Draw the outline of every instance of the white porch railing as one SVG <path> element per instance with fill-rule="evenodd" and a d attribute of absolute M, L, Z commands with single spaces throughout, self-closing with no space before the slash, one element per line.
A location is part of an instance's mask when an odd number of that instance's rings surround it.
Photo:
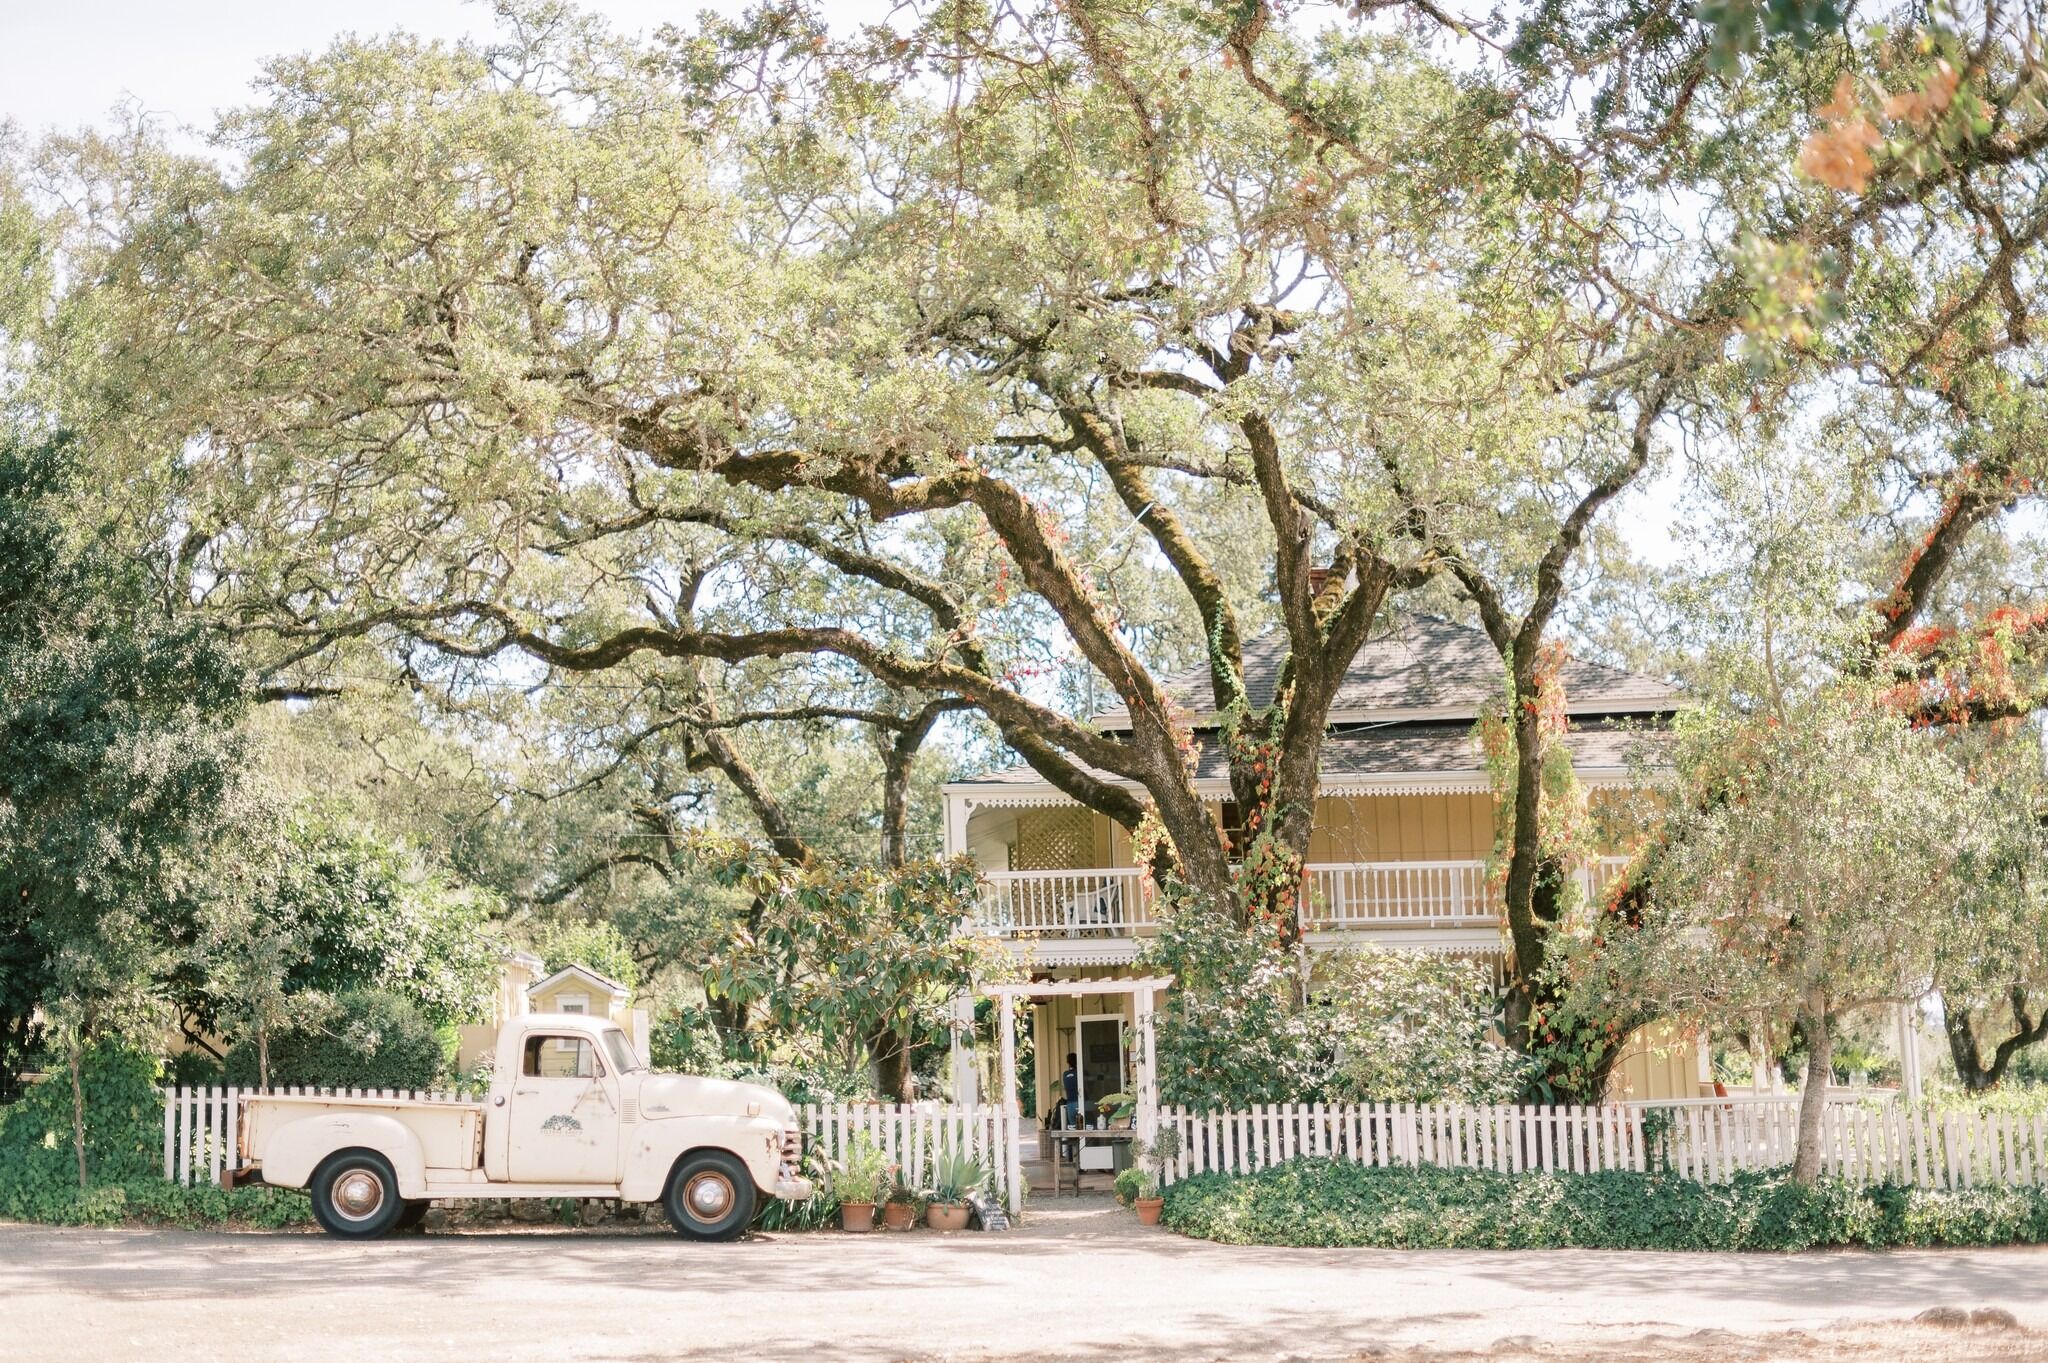
<path fill-rule="evenodd" d="M 1405 861 L 1395 862 L 1308 865 L 1310 892 L 1304 924 L 1312 930 L 1394 924 L 1482 924 L 1497 921 L 1498 913 L 1488 888 L 1484 861 Z"/>
<path fill-rule="evenodd" d="M 1603 856 L 1592 859 L 1578 870 L 1577 874 L 1587 900 L 1596 903 L 1603 897 L 1608 887 L 1618 878 L 1632 859 L 1625 856 Z"/>
<path fill-rule="evenodd" d="M 1312 863 L 1305 868 L 1309 883 L 1303 926 L 1318 931 L 1380 927 L 1485 926 L 1500 920 L 1497 898 L 1483 860 L 1432 860 L 1355 863 Z M 1151 888 L 1138 868 L 985 871 L 978 927 L 995 935 L 1015 937 L 1124 937 L 1155 921 Z M 1628 865 L 1628 857 L 1595 857 L 1575 872 L 1588 899 L 1598 899 Z"/>
<path fill-rule="evenodd" d="M 1150 892 L 1140 869 L 1106 869 L 984 872 L 981 927 L 1002 936 L 1131 936 L 1135 927 L 1153 922 Z"/>

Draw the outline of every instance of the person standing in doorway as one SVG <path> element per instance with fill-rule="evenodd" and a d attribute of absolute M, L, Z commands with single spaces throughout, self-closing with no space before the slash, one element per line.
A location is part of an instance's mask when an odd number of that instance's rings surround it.
<path fill-rule="evenodd" d="M 1065 1123 L 1070 1128 L 1080 1126 L 1079 1099 L 1079 1078 L 1076 1053 L 1068 1053 L 1062 1079 L 1064 1097 Z"/>

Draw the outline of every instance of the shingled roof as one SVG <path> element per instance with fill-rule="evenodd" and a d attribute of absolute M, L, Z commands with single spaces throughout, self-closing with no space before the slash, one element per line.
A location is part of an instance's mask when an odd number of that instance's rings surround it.
<path fill-rule="evenodd" d="M 1421 720 L 1471 720 L 1502 692 L 1504 666 L 1490 639 L 1481 631 L 1432 615 L 1402 615 L 1390 629 L 1367 642 L 1356 656 L 1334 702 L 1330 719 L 1332 725 Z M 1578 659 L 1566 659 L 1560 674 L 1571 716 L 1642 715 L 1672 712 L 1682 703 L 1677 691 L 1649 677 Z M 1246 642 L 1243 649 L 1244 679 L 1254 707 L 1269 704 L 1289 647 L 1284 631 L 1274 630 Z M 1167 693 L 1192 712 L 1197 730 L 1217 724 L 1217 708 L 1206 662 L 1166 681 Z M 1092 722 L 1108 731 L 1127 731 L 1131 725 L 1127 709 L 1118 706 L 1095 715 Z"/>
<path fill-rule="evenodd" d="M 1331 734 L 1325 740 L 1319 769 L 1323 781 L 1391 776 L 1484 777 L 1484 761 L 1471 723 L 1417 723 L 1374 726 Z M 1670 731 L 1655 720 L 1617 719 L 1574 723 L 1564 738 L 1576 769 L 1622 773 L 1639 763 L 1654 769 L 1667 761 Z M 1044 778 L 1027 765 L 1021 764 L 951 784 L 963 786 L 1035 786 L 1044 784 Z M 1228 775 L 1220 746 L 1211 735 L 1198 741 L 1195 780 L 1223 780 Z M 1098 778 L 1116 780 L 1106 773 L 1093 772 Z"/>

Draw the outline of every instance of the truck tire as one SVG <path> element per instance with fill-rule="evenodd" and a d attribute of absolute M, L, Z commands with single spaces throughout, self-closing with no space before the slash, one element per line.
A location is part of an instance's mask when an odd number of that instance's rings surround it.
<path fill-rule="evenodd" d="M 724 1151 L 710 1150 L 687 1154 L 674 1168 L 662 1203 L 674 1229 L 685 1238 L 706 1241 L 727 1241 L 739 1238 L 754 1218 L 756 1192 L 752 1175 L 738 1158 Z"/>
<path fill-rule="evenodd" d="M 389 1232 L 406 1210 L 392 1166 L 383 1156 L 371 1150 L 349 1150 L 330 1157 L 315 1172 L 309 1186 L 313 1216 L 327 1233 L 346 1238 L 373 1238 Z"/>

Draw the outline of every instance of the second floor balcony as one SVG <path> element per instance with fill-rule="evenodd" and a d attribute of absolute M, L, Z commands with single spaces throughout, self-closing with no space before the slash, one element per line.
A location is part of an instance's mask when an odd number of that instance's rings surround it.
<path fill-rule="evenodd" d="M 1312 937 L 1360 932 L 1397 941 L 1403 929 L 1499 930 L 1500 904 L 1482 859 L 1308 864 L 1303 929 Z M 986 871 L 977 926 L 998 936 L 1023 941 L 1137 938 L 1148 934 L 1157 921 L 1156 890 L 1138 868 Z M 1598 895 L 1628 862 L 1624 857 L 1601 857 L 1576 870 L 1584 893 Z"/>

